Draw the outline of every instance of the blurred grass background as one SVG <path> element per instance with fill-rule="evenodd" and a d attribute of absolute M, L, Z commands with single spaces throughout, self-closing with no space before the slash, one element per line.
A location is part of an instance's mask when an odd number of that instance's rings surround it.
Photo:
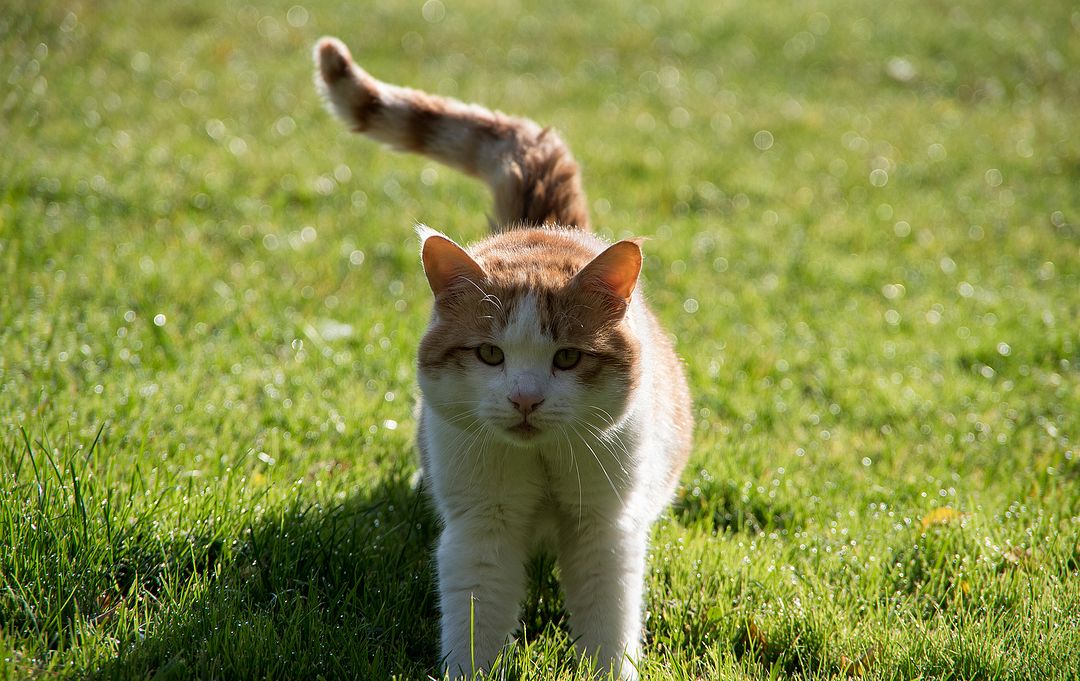
<path fill-rule="evenodd" d="M 672 512 L 655 530 L 646 618 L 646 678 L 1073 678 L 1080 667 L 1080 323 L 1080 11 L 1068 3 L 811 1 L 807 2 L 393 2 L 12 2 L 0 17 L 0 665 L 6 678 L 423 678 L 436 669 L 436 617 L 429 549 L 438 528 L 412 487 L 413 357 L 430 305 L 411 226 L 421 220 L 467 242 L 485 234 L 489 198 L 482 187 L 425 160 L 395 155 L 348 134 L 320 107 L 308 52 L 318 35 L 337 34 L 375 76 L 528 116 L 560 130 L 581 162 L 598 232 L 609 238 L 648 235 L 645 283 L 653 307 L 676 336 L 692 381 L 699 421 L 694 454 Z M 551 565 L 537 564 L 520 646 L 501 668 L 511 678 L 577 678 Z"/>

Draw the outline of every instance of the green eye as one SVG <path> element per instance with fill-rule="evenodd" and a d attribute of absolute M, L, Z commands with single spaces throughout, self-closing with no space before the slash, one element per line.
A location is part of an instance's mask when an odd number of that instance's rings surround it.
<path fill-rule="evenodd" d="M 476 354 L 479 359 L 486 364 L 493 366 L 497 366 L 503 363 L 504 359 L 503 351 L 499 347 L 486 343 L 476 347 Z"/>
<path fill-rule="evenodd" d="M 564 348 L 557 351 L 554 356 L 553 365 L 558 369 L 563 370 L 567 370 L 571 369 L 577 365 L 581 358 L 581 351 L 573 348 Z"/>

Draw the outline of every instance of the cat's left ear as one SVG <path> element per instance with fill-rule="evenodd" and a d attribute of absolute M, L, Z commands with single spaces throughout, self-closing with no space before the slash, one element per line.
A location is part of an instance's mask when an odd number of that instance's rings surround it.
<path fill-rule="evenodd" d="M 636 286 L 642 265 L 641 239 L 633 239 L 620 241 L 607 248 L 575 275 L 573 282 L 582 289 L 590 289 L 610 296 L 628 304 Z"/>
<path fill-rule="evenodd" d="M 418 230 L 422 240 L 421 255 L 424 270 L 431 288 L 437 299 L 462 280 L 470 281 L 475 284 L 486 278 L 485 272 L 468 254 L 465 250 L 450 239 L 436 231 L 423 225 Z"/>

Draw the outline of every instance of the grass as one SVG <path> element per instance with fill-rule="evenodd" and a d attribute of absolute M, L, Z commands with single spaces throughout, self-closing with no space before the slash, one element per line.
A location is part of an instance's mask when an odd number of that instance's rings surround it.
<path fill-rule="evenodd" d="M 1066 3 L 724 2 L 395 3 L 71 2 L 16 0 L 0 19 L 0 532 L 0 676 L 11 678 L 423 678 L 435 670 L 437 630 L 430 549 L 438 527 L 413 487 L 413 357 L 430 306 L 411 225 L 422 220 L 466 241 L 484 234 L 488 199 L 482 187 L 423 160 L 396 156 L 349 135 L 322 110 L 311 85 L 310 44 L 324 33 L 340 35 L 376 76 L 519 112 L 560 128 L 582 162 L 597 227 L 604 236 L 648 235 L 645 289 L 686 359 L 698 414 L 694 453 L 672 512 L 655 528 L 648 582 L 645 675 L 653 680 L 863 677 L 867 679 L 1075 679 L 1080 665 L 1080 166 L 1080 13 Z M 519 646 L 502 668 L 512 678 L 584 678 L 571 656 L 553 567 L 537 563 Z"/>

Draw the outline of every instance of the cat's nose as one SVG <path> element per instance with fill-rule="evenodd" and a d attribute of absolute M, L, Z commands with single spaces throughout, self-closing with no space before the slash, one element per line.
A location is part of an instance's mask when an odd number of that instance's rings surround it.
<path fill-rule="evenodd" d="M 539 393 L 529 391 L 515 390 L 508 398 L 517 410 L 524 416 L 526 416 L 537 409 L 544 401 L 544 399 Z"/>

